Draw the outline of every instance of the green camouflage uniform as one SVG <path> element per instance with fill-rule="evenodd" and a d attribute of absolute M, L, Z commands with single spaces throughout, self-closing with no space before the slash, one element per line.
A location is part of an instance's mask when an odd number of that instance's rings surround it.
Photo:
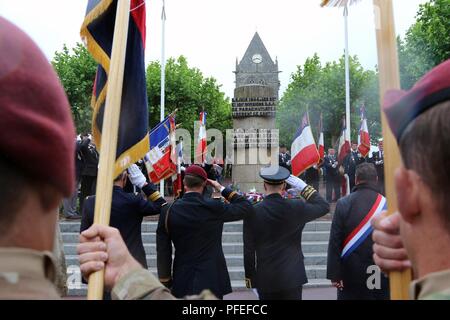
<path fill-rule="evenodd" d="M 432 273 L 421 279 L 413 282 L 411 286 L 411 295 L 412 299 L 419 300 L 450 300 L 450 269 L 440 272 Z"/>

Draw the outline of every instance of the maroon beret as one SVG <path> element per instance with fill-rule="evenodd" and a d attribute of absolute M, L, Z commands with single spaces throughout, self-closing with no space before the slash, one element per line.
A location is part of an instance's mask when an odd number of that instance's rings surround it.
<path fill-rule="evenodd" d="M 390 127 L 398 142 L 399 142 L 406 128 L 414 119 L 434 106 L 445 101 L 450 100 L 450 60 L 447 60 L 433 69 L 417 82 L 412 89 L 408 91 L 396 90 L 388 91 L 385 96 L 383 107 L 385 113 Z"/>
<path fill-rule="evenodd" d="M 203 180 L 207 180 L 207 174 L 205 170 L 201 167 L 197 165 L 190 165 L 185 171 L 185 175 L 191 175 L 199 177 L 203 179 Z"/>
<path fill-rule="evenodd" d="M 13 164 L 22 170 L 29 177 L 56 186 L 66 197 L 72 193 L 75 187 L 75 171 L 74 167 L 75 155 L 75 131 L 68 100 L 56 74 L 44 55 L 32 40 L 24 32 L 8 21 L 0 17 L 0 154 L 4 160 Z"/>

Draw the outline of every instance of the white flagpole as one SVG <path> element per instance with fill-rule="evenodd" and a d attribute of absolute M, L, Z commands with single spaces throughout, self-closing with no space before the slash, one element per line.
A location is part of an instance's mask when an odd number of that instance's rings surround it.
<path fill-rule="evenodd" d="M 351 133 L 350 110 L 350 77 L 349 62 L 348 35 L 348 4 L 346 4 L 344 8 L 345 31 L 345 69 L 346 97 L 346 133 L 345 138 L 350 142 Z"/>
<path fill-rule="evenodd" d="M 166 65 L 165 56 L 165 22 L 166 18 L 165 9 L 165 0 L 163 0 L 162 11 L 161 17 L 162 23 L 161 57 L 161 90 L 160 97 L 161 95 L 160 106 L 160 119 L 161 123 L 164 119 L 165 115 L 165 69 Z M 164 180 L 160 180 L 160 193 L 163 198 L 164 196 Z"/>

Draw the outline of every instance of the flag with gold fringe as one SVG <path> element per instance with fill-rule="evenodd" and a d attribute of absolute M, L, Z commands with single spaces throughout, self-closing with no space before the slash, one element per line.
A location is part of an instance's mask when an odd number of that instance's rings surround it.
<path fill-rule="evenodd" d="M 146 17 L 145 0 L 131 0 L 130 14 L 127 43 L 119 127 L 114 175 L 116 176 L 130 165 L 142 158 L 149 150 L 148 123 L 148 113 L 144 57 L 146 33 Z M 91 103 L 93 108 L 92 129 L 94 140 L 98 148 L 101 149 L 101 140 L 103 121 L 108 85 L 108 81 L 114 32 L 117 0 L 88 0 L 86 15 L 80 31 L 89 51 L 98 64 L 98 66 L 93 88 L 93 94 Z"/>

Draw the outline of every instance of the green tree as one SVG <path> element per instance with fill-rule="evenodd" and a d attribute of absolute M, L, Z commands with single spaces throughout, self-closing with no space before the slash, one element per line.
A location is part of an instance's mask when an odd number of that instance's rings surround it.
<path fill-rule="evenodd" d="M 176 117 L 177 123 L 181 123 L 181 127 L 190 131 L 192 136 L 194 130 L 193 126 L 194 122 L 199 120 L 199 113 L 204 109 L 207 113 L 207 128 L 215 128 L 220 130 L 224 133 L 225 129 L 229 129 L 232 125 L 231 114 L 231 105 L 229 100 L 221 90 L 216 80 L 211 77 L 205 78 L 199 69 L 189 67 L 188 63 L 185 57 L 181 56 L 176 59 L 171 58 L 167 60 L 166 69 L 166 97 L 165 105 L 166 115 L 178 109 Z M 149 122 L 152 127 L 159 122 L 160 114 L 160 83 L 161 67 L 159 61 L 154 61 L 149 64 L 147 68 L 147 87 L 149 110 Z"/>
<path fill-rule="evenodd" d="M 290 83 L 280 102 L 277 113 L 277 126 L 280 131 L 280 143 L 290 146 L 294 135 L 301 122 L 301 118 L 308 107 L 311 125 L 315 138 L 318 136 L 318 124 L 320 115 L 322 112 L 326 147 L 334 145 L 341 133 L 342 127 L 342 120 L 345 115 L 345 62 L 343 57 L 338 61 L 322 64 L 317 54 L 305 60 L 304 66 L 298 66 L 296 71 L 293 75 Z M 369 120 L 368 124 L 371 136 L 375 139 L 381 135 L 380 115 L 378 91 L 378 78 L 376 72 L 364 69 L 356 57 L 350 57 L 351 115 L 351 138 L 356 141 L 359 130 L 360 120 L 359 106 L 365 104 L 367 116 Z"/>
<path fill-rule="evenodd" d="M 411 88 L 415 82 L 433 67 L 450 58 L 450 0 L 432 0 L 427 3 L 420 5 L 416 18 L 416 22 L 411 26 L 407 32 L 404 40 L 399 39 L 399 54 L 402 88 L 406 89 Z"/>
<path fill-rule="evenodd" d="M 58 75 L 68 97 L 76 127 L 78 133 L 86 132 L 90 132 L 91 128 L 92 109 L 91 104 L 92 91 L 97 65 L 85 47 L 78 42 L 75 47 L 69 51 L 65 44 L 61 52 L 56 52 L 52 62 L 54 68 Z"/>

